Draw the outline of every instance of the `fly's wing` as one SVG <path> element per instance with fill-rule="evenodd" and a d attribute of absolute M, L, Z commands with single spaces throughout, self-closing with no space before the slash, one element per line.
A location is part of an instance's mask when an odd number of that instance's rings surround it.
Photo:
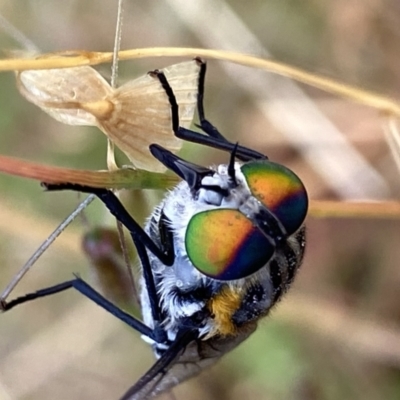
<path fill-rule="evenodd" d="M 174 342 L 158 361 L 152 367 L 135 385 L 130 388 L 120 400 L 142 400 L 155 398 L 162 393 L 170 390 L 182 382 L 197 375 L 204 369 L 214 364 L 226 353 L 232 350 L 253 333 L 256 328 L 256 323 L 250 323 L 240 330 L 236 336 L 223 338 L 214 338 L 204 341 L 190 337 L 184 338 L 184 340 Z"/>
<path fill-rule="evenodd" d="M 109 100 L 112 104 L 112 112 L 107 112 L 102 116 L 98 115 L 98 125 L 104 132 L 129 158 L 135 167 L 160 172 L 165 171 L 165 167 L 154 158 L 149 151 L 149 145 L 156 143 L 175 153 L 181 148 L 182 141 L 175 136 L 172 130 L 171 105 L 165 90 L 157 78 L 146 75 L 125 84 L 116 90 Z M 197 102 L 198 80 L 200 68 L 195 60 L 177 64 L 164 69 L 163 71 L 173 91 L 179 106 L 180 126 L 189 127 L 192 121 Z"/>
<path fill-rule="evenodd" d="M 81 103 L 97 102 L 111 96 L 112 90 L 110 86 L 104 78 L 95 70 L 88 66 L 61 69 L 41 70 L 29 70 L 16 73 L 17 86 L 21 94 L 29 101 L 36 105 L 49 114 L 58 121 L 71 125 L 97 125 L 96 117 L 91 113 L 86 111 L 82 108 Z"/>
<path fill-rule="evenodd" d="M 101 75 L 90 66 L 63 69 L 41 70 L 32 70 L 17 72 L 17 85 L 22 95 L 28 100 L 41 108 L 58 121 L 72 125 L 96 125 L 126 154 L 135 167 L 162 173 L 166 168 L 153 157 L 149 151 L 149 144 L 156 143 L 175 153 L 181 148 L 182 141 L 174 136 L 172 129 L 171 106 L 167 95 L 158 79 L 147 75 L 131 81 L 114 90 Z M 180 125 L 188 128 L 192 121 L 197 102 L 198 82 L 200 67 L 196 61 L 192 60 L 167 67 L 163 71 L 175 95 L 179 107 Z"/>

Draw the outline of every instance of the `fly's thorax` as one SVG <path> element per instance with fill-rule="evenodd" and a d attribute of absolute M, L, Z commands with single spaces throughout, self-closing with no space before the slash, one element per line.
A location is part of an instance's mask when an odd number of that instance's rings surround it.
<path fill-rule="evenodd" d="M 228 165 L 222 164 L 214 168 L 215 172 L 212 176 L 207 176 L 203 178 L 201 182 L 202 186 L 197 192 L 193 193 L 193 196 L 199 209 L 198 212 L 216 207 L 225 208 L 238 209 L 251 195 L 250 191 L 241 171 L 241 164 L 236 162 L 234 166 L 235 172 L 235 182 L 233 181 L 228 172 Z M 207 187 L 216 187 L 221 189 L 220 193 Z"/>

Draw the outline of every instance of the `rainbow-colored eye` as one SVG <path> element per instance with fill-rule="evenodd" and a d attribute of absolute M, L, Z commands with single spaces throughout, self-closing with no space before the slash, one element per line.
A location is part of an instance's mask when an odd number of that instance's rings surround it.
<path fill-rule="evenodd" d="M 308 199 L 306 190 L 300 179 L 290 170 L 282 165 L 267 161 L 258 161 L 245 164 L 240 168 L 246 180 L 252 195 L 270 210 L 282 224 L 286 231 L 287 235 L 291 235 L 299 229 L 303 222 L 306 216 L 308 208 Z"/>
<path fill-rule="evenodd" d="M 243 278 L 254 273 L 267 263 L 275 251 L 275 247 L 258 228 L 254 226 L 252 222 L 236 209 L 213 209 L 196 214 L 191 219 L 188 225 L 185 238 L 186 251 L 191 262 L 200 272 L 215 279 L 224 280 L 234 280 Z"/>

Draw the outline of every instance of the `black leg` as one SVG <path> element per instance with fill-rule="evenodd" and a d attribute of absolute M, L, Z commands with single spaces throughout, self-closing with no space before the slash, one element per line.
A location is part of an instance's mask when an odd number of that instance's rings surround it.
<path fill-rule="evenodd" d="M 204 61 L 197 57 L 196 60 L 200 66 L 199 79 L 198 84 L 197 107 L 200 124 L 196 125 L 200 128 L 207 134 L 211 137 L 218 139 L 221 141 L 228 141 L 218 130 L 215 126 L 214 126 L 205 118 L 203 102 L 204 98 L 205 78 L 207 65 Z"/>
<path fill-rule="evenodd" d="M 235 149 L 236 143 L 232 143 L 226 140 L 222 141 L 212 137 L 206 136 L 197 132 L 181 127 L 174 133 L 180 139 L 195 143 L 214 148 L 224 151 L 231 152 Z M 242 161 L 248 161 L 256 159 L 268 159 L 266 156 L 254 150 L 238 145 L 236 152 L 236 157 Z"/>
<path fill-rule="evenodd" d="M 34 300 L 61 292 L 70 288 L 73 287 L 73 280 L 67 281 L 57 285 L 50 287 L 31 293 L 24 295 L 8 302 L 2 299 L 0 301 L 0 311 L 7 311 L 13 308 L 18 305 L 22 304 L 26 302 Z"/>
<path fill-rule="evenodd" d="M 82 294 L 87 297 L 93 301 L 98 305 L 113 315 L 117 318 L 142 334 L 154 339 L 154 335 L 152 329 L 148 327 L 140 321 L 128 314 L 105 298 L 98 292 L 77 276 L 73 282 L 73 287 Z"/>
<path fill-rule="evenodd" d="M 61 190 L 71 190 L 95 194 L 105 205 L 114 216 L 128 229 L 135 244 L 142 266 L 143 274 L 149 296 L 151 310 L 154 323 L 157 328 L 162 322 L 159 298 L 156 288 L 146 248 L 150 251 L 163 263 L 169 267 L 173 264 L 175 256 L 172 244 L 165 245 L 165 250 L 158 247 L 138 223 L 132 217 L 126 210 L 120 201 L 111 191 L 104 189 L 72 184 L 44 184 L 42 185 L 50 191 Z"/>
<path fill-rule="evenodd" d="M 75 279 L 34 292 L 17 298 L 9 302 L 4 301 L 0 303 L 0 309 L 3 311 L 7 311 L 21 304 L 44 297 L 56 294 L 69 289 L 73 288 L 91 300 L 114 316 L 140 333 L 152 339 L 157 341 L 158 337 L 158 333 L 147 326 L 109 301 L 89 285 L 77 276 Z"/>
<path fill-rule="evenodd" d="M 207 121 L 204 117 L 203 101 L 204 87 L 205 64 L 203 63 L 200 70 L 199 83 L 198 108 L 201 122 L 200 127 L 208 136 L 179 126 L 179 108 L 174 94 L 164 74 L 157 70 L 151 72 L 151 75 L 158 78 L 168 97 L 171 105 L 172 127 L 174 134 L 180 139 L 203 145 L 225 151 L 232 152 L 237 145 L 236 156 L 237 158 L 243 161 L 247 161 L 257 159 L 267 159 L 266 156 L 256 151 L 230 142 L 222 136 L 214 126 Z"/>
<path fill-rule="evenodd" d="M 187 161 L 176 155 L 171 152 L 163 147 L 156 144 L 152 144 L 148 147 L 153 156 L 157 159 L 169 169 L 175 173 L 184 180 L 186 181 L 191 189 L 198 190 L 201 185 L 202 179 L 206 176 L 212 176 L 214 172 L 208 168 L 203 167 Z"/>

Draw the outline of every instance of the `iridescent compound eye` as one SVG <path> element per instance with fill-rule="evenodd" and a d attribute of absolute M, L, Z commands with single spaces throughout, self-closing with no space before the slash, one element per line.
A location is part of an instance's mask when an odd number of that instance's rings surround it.
<path fill-rule="evenodd" d="M 267 263 L 274 253 L 275 247 L 258 228 L 254 226 L 252 222 L 236 209 L 214 209 L 199 213 L 193 216 L 188 225 L 185 240 L 186 251 L 191 262 L 199 271 L 208 276 L 220 280 L 234 280 L 243 278 L 254 273 Z"/>
<path fill-rule="evenodd" d="M 271 162 L 262 161 L 246 163 L 240 168 L 246 180 L 252 195 L 270 210 L 282 224 L 286 231 L 287 235 L 291 235 L 299 229 L 303 222 L 306 216 L 308 208 L 308 198 L 306 190 L 300 179 L 290 170 L 282 165 Z"/>

